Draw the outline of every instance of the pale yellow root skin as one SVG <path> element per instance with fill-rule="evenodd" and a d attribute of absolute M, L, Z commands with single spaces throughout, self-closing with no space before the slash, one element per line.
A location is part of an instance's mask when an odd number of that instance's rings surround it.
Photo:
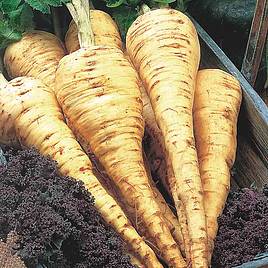
<path fill-rule="evenodd" d="M 39 150 L 42 154 L 49 156 L 57 162 L 59 169 L 62 174 L 67 175 L 84 182 L 86 188 L 95 197 L 95 205 L 102 216 L 121 236 L 123 240 L 127 243 L 131 251 L 135 253 L 139 258 L 142 263 L 146 263 L 147 267 L 163 267 L 158 261 L 153 251 L 138 234 L 120 207 L 113 198 L 102 186 L 92 171 L 92 164 L 76 140 L 72 132 L 65 123 L 61 110 L 52 91 L 38 80 L 24 77 L 14 79 L 6 86 L 0 90 L 0 107 L 3 112 L 0 115 L 0 121 L 3 127 L 9 128 L 11 133 L 15 132 L 21 144 L 29 147 L 33 146 Z"/>
<path fill-rule="evenodd" d="M 94 159 L 93 162 L 97 168 L 97 174 L 96 174 L 102 184 L 105 188 L 117 201 L 123 209 L 128 218 L 132 223 L 135 228 L 141 236 L 143 236 L 147 244 L 155 251 L 156 255 L 158 255 L 161 259 L 161 252 L 157 247 L 155 242 L 153 238 L 148 235 L 148 232 L 137 212 L 137 208 L 129 205 L 124 199 L 124 198 L 117 186 L 114 183 L 109 177 L 101 165 L 98 160 Z M 165 219 L 166 220 L 165 213 L 167 212 L 162 210 L 163 207 L 160 206 L 161 212 L 162 212 Z M 151 186 L 155 195 L 156 195 L 155 189 L 151 183 Z M 170 227 L 171 225 L 169 221 L 166 221 L 169 226 Z M 91 156 L 92 159 L 96 158 L 93 156 Z M 173 228 L 170 228 L 170 230 L 173 230 Z"/>
<path fill-rule="evenodd" d="M 101 46 L 93 46 L 86 49 L 81 49 L 63 58 L 60 62 L 56 75 L 56 94 L 67 119 L 80 135 L 88 142 L 90 147 L 118 188 L 120 192 L 129 205 L 137 208 L 137 212 L 140 216 L 149 233 L 155 240 L 163 258 L 171 267 L 186 267 L 179 249 L 170 232 L 159 208 L 154 198 L 144 166 L 142 155 L 142 140 L 144 129 L 144 124 L 142 116 L 142 103 L 138 83 L 138 76 L 120 49 Z"/>
<path fill-rule="evenodd" d="M 11 78 L 22 76 L 26 76 L 33 77 L 39 79 L 49 87 L 54 88 L 55 78 L 55 72 L 57 67 L 60 60 L 65 54 L 64 50 L 63 45 L 59 39 L 54 35 L 50 33 L 42 31 L 33 31 L 24 34 L 21 40 L 8 46 L 5 51 L 4 58 L 4 63 L 8 73 Z"/>
<path fill-rule="evenodd" d="M 149 244 L 155 251 L 158 256 L 161 256 L 161 253 L 157 247 L 155 242 L 153 238 L 148 236 L 148 232 L 142 223 L 141 219 L 138 217 L 136 208 L 129 206 L 120 193 L 120 191 L 112 181 L 107 174 L 103 167 L 92 153 L 88 151 L 89 146 L 83 141 L 79 141 L 82 142 L 82 147 L 87 149 L 85 149 L 90 157 L 96 168 L 98 178 L 107 191 L 115 198 L 130 220 L 140 234 L 145 237 Z M 170 230 L 172 235 L 177 243 L 180 245 L 181 249 L 183 249 L 183 239 L 178 221 L 176 217 L 157 188 L 151 176 L 149 164 L 147 160 L 145 155 L 143 156 L 146 170 L 148 175 L 150 185 L 153 191 L 155 199 Z"/>
<path fill-rule="evenodd" d="M 164 140 L 161 131 L 157 125 L 154 113 L 147 93 L 141 84 L 140 90 L 142 95 L 143 107 L 143 115 L 145 120 L 145 124 L 147 133 L 150 137 L 148 137 L 151 141 L 151 147 L 151 151 L 155 155 L 149 155 L 152 161 L 156 159 L 161 160 L 158 165 L 158 169 L 160 174 L 160 178 L 165 188 L 171 195 L 173 199 L 176 206 L 177 213 L 179 214 L 179 222 L 181 214 L 178 213 L 178 200 L 176 188 L 176 179 L 175 179 L 170 161 L 165 159 L 165 149 Z M 172 214 L 167 215 L 174 215 L 175 219 L 172 220 L 172 224 L 174 227 L 174 231 L 173 236 L 176 241 L 179 245 L 183 256 L 185 256 L 184 238 L 182 234 L 181 227 L 179 223 L 174 214 L 170 211 Z M 151 163 L 151 166 L 154 166 L 155 163 Z M 186 225 L 186 234 L 188 233 Z M 150 163 L 147 164 L 150 166 Z M 158 201 L 161 202 L 161 200 Z"/>
<path fill-rule="evenodd" d="M 105 45 L 122 49 L 122 44 L 120 34 L 118 28 L 116 24 L 111 17 L 111 16 L 104 12 L 99 10 L 90 10 L 91 25 L 92 29 L 94 35 L 95 45 Z M 77 27 L 73 20 L 70 24 L 65 37 L 65 45 L 68 53 L 72 53 L 80 48 L 78 37 Z"/>
<path fill-rule="evenodd" d="M 196 31 L 192 23 L 185 15 L 178 11 L 170 9 L 159 9 L 147 13 L 141 16 L 132 24 L 127 34 L 127 42 L 126 46 L 129 55 L 139 73 L 150 99 L 156 118 L 157 123 L 163 134 L 166 149 L 172 165 L 176 181 L 177 194 L 185 208 L 186 217 L 187 221 L 190 240 L 190 250 L 191 258 L 187 260 L 195 268 L 203 268 L 208 267 L 208 252 L 207 237 L 205 213 L 203 203 L 203 193 L 193 132 L 193 123 L 192 110 L 196 76 L 199 64 L 200 56 L 200 48 Z"/>
<path fill-rule="evenodd" d="M 135 265 L 139 268 L 146 268 L 146 266 L 141 263 L 139 259 L 130 252 L 126 254 L 130 257 L 130 262 L 134 265 Z"/>
<path fill-rule="evenodd" d="M 143 113 L 145 121 L 146 127 L 147 136 L 146 138 L 150 145 L 146 152 L 147 153 L 150 167 L 151 167 L 161 181 L 166 190 L 171 196 L 173 199 L 178 216 L 179 225 L 178 223 L 174 226 L 178 226 L 176 229 L 176 236 L 173 235 L 175 239 L 180 246 L 181 251 L 183 255 L 190 259 L 190 244 L 186 217 L 184 209 L 182 203 L 179 199 L 177 193 L 176 178 L 175 178 L 170 160 L 166 159 L 165 154 L 165 149 L 164 140 L 161 132 L 157 125 L 153 110 L 148 96 L 144 88 L 141 87 L 142 98 L 143 102 Z"/>
<path fill-rule="evenodd" d="M 216 236 L 218 228 L 217 221 L 218 216 L 222 213 L 230 187 L 230 170 L 235 160 L 237 143 L 237 121 L 242 97 L 241 89 L 238 81 L 231 75 L 223 71 L 216 69 L 206 69 L 198 72 L 195 95 L 194 108 L 194 123 L 195 135 L 201 175 L 204 191 L 204 201 L 207 223 L 207 228 L 211 255 L 214 245 L 214 240 Z"/>
<path fill-rule="evenodd" d="M 153 109 L 151 105 L 150 100 L 143 86 L 141 86 L 141 90 L 143 103 L 143 113 L 145 121 L 147 132 L 150 137 L 147 138 L 151 140 L 151 147 L 149 152 L 149 156 L 151 159 L 151 166 L 156 167 L 158 175 L 162 182 L 166 190 L 169 192 L 173 199 L 178 216 L 178 221 L 176 225 L 176 235 L 174 237 L 177 242 L 180 246 L 181 251 L 183 255 L 190 259 L 190 243 L 185 212 L 182 203 L 179 199 L 177 193 L 176 183 L 176 179 L 173 172 L 172 166 L 169 159 L 165 159 L 165 149 L 164 140 L 161 131 L 157 125 Z M 154 163 L 155 159 L 159 160 L 159 164 Z M 185 244 L 187 245 L 185 248 Z"/>
<path fill-rule="evenodd" d="M 167 162 L 167 179 L 169 186 L 170 192 L 175 204 L 176 212 L 177 210 L 178 220 L 183 240 L 182 243 L 184 252 L 183 252 L 186 257 L 187 261 L 191 259 L 190 244 L 190 240 L 186 215 L 185 207 L 181 200 L 180 200 L 178 195 L 177 192 L 177 185 L 172 166 L 170 159 L 168 157 Z"/>
<path fill-rule="evenodd" d="M 141 236 L 142 235 L 145 239 L 146 243 L 150 245 L 150 247 L 154 249 L 155 253 L 160 257 L 161 257 L 161 253 L 159 249 L 157 247 L 153 238 L 148 236 L 148 233 L 139 216 L 137 213 L 137 209 L 136 208 L 129 205 L 124 199 L 118 188 L 108 175 L 96 157 L 90 152 L 88 152 L 89 145 L 86 145 L 86 142 L 82 141 L 83 145 L 82 143 L 83 148 L 88 148 L 84 150 L 86 150 L 88 155 L 90 155 L 90 158 L 94 164 L 96 168 L 96 172 L 95 173 L 97 177 L 102 184 L 105 188 L 116 200 L 120 206 L 124 211 L 128 218 L 132 223 L 135 228 Z M 161 208 L 162 211 L 166 221 L 166 211 L 162 210 L 163 206 Z M 131 257 L 135 262 L 135 256 L 132 255 Z M 151 185 L 153 189 L 153 190 L 155 194 L 155 188 Z M 169 224 L 169 220 L 167 223 Z M 174 228 L 169 228 L 172 229 Z"/>
<path fill-rule="evenodd" d="M 183 250 L 183 239 L 180 228 L 179 223 L 176 217 L 173 213 L 168 205 L 162 195 L 157 188 L 151 176 L 149 164 L 144 153 L 144 160 L 145 166 L 148 176 L 150 185 L 153 191 L 155 199 L 169 228 L 172 235 L 180 247 L 181 251 Z M 114 189 L 116 192 L 117 200 L 120 200 L 120 206 L 125 208 L 126 213 L 131 220 L 136 229 L 141 235 L 145 237 L 147 242 L 155 251 L 158 256 L 161 257 L 161 252 L 158 248 L 155 241 L 154 237 L 149 236 L 149 234 L 147 230 L 142 222 L 142 220 L 137 213 L 137 209 L 130 206 L 126 203 L 122 197 L 119 192 Z M 112 185 L 110 182 L 110 186 Z M 106 181 L 107 183 L 107 178 Z"/>

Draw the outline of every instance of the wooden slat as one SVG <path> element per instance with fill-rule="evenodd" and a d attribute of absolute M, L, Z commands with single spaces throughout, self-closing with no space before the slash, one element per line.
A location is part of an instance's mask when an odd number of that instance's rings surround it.
<path fill-rule="evenodd" d="M 268 0 L 257 0 L 256 6 L 250 32 L 248 41 L 245 54 L 242 65 L 241 72 L 252 86 L 254 87 L 257 76 L 259 69 L 260 64 L 264 46 L 266 39 L 268 27 Z"/>
<path fill-rule="evenodd" d="M 243 264 L 239 266 L 233 267 L 234 268 L 267 268 L 268 266 L 268 253 L 264 253 L 259 256 L 255 257 L 255 259 L 254 260 Z"/>
<path fill-rule="evenodd" d="M 254 144 L 252 144 L 251 140 L 248 136 L 244 135 L 240 132 L 238 136 L 238 147 L 235 165 L 234 166 L 234 173 L 233 177 L 239 187 L 248 187 L 253 186 L 260 190 L 261 190 L 263 185 L 268 182 L 268 174 L 267 168 L 258 155 L 255 148 Z"/>

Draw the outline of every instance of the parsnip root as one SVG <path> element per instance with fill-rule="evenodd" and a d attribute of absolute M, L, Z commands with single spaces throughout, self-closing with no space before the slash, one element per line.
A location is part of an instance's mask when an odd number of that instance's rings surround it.
<path fill-rule="evenodd" d="M 192 23 L 189 18 L 180 12 L 172 9 L 159 9 L 147 13 L 137 18 L 128 31 L 126 47 L 129 55 L 133 63 L 138 71 L 148 94 L 155 114 L 156 120 L 164 138 L 167 155 L 171 162 L 173 171 L 176 179 L 176 189 L 178 197 L 181 201 L 184 207 L 187 221 L 190 244 L 190 249 L 185 248 L 185 250 L 190 252 L 190 259 L 188 256 L 188 261 L 193 268 L 200 267 L 208 267 L 208 252 L 207 237 L 205 213 L 203 203 L 203 194 L 193 130 L 193 118 L 192 113 L 195 83 L 200 57 L 200 48 L 196 31 Z"/>
<path fill-rule="evenodd" d="M 237 131 L 237 122 L 242 96 L 241 89 L 238 81 L 231 75 L 218 69 L 207 69 L 198 72 L 194 104 L 194 124 L 196 143 L 200 168 L 201 177 L 204 190 L 204 201 L 210 250 L 210 257 L 211 257 L 218 228 L 217 219 L 222 212 L 230 189 L 230 170 L 235 160 L 237 143 L 236 137 Z"/>
<path fill-rule="evenodd" d="M 33 77 L 39 79 L 49 87 L 54 88 L 55 78 L 55 72 L 59 62 L 61 58 L 65 55 L 65 51 L 62 42 L 54 35 L 50 33 L 38 30 L 30 32 L 24 33 L 21 40 L 8 46 L 5 51 L 4 58 L 4 63 L 8 73 L 11 78 L 23 76 Z"/>

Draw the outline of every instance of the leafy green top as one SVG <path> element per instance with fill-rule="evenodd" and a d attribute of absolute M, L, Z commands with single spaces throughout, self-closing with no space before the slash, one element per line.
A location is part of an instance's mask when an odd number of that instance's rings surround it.
<path fill-rule="evenodd" d="M 151 8 L 157 8 L 171 5 L 170 6 L 177 9 L 182 11 L 186 11 L 188 3 L 193 0 L 102 0 L 117 23 L 120 29 L 123 39 L 125 37 L 127 30 L 134 20 L 138 17 L 139 13 L 139 9 L 142 4 L 146 4 Z"/>
<path fill-rule="evenodd" d="M 50 14 L 50 7 L 58 7 L 70 1 L 68 0 L 2 0 L 0 3 L 0 48 L 4 48 L 10 43 L 19 40 L 21 37 L 23 32 L 33 29 L 34 25 L 33 19 L 34 15 L 34 11 L 40 12 L 44 14 Z"/>

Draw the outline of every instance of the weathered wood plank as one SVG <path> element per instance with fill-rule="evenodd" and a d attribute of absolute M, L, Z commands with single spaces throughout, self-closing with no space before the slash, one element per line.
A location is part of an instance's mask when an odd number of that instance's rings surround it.
<path fill-rule="evenodd" d="M 241 72 L 246 78 L 253 87 L 254 87 L 257 76 L 259 69 L 260 64 L 264 46 L 265 45 L 268 27 L 268 0 L 257 0 L 253 19 L 250 32 L 248 41 L 245 54 L 242 65 Z"/>
<path fill-rule="evenodd" d="M 236 268 L 267 268 L 268 266 L 268 253 L 266 253 L 268 252 L 264 253 L 258 256 L 256 256 L 254 260 L 243 264 L 239 266 L 233 267 Z"/>
<path fill-rule="evenodd" d="M 241 136 L 241 132 L 238 137 L 238 147 L 236 161 L 234 167 L 234 176 L 233 174 L 234 179 L 239 186 L 240 187 L 246 187 L 253 186 L 260 190 L 265 183 L 268 183 L 268 173 L 267 168 L 258 155 L 255 147 L 251 140 L 248 136 L 242 135 Z"/>

